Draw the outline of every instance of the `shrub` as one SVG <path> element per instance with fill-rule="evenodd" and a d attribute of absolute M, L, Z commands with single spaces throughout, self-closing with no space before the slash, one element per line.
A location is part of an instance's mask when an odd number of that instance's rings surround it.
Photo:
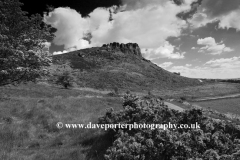
<path fill-rule="evenodd" d="M 157 103 L 156 99 L 145 100 L 139 97 L 129 94 L 125 94 L 123 102 L 123 110 L 117 112 L 112 109 L 108 110 L 106 114 L 98 120 L 100 124 L 135 124 L 133 123 L 142 124 L 167 124 L 170 122 L 173 124 L 193 124 L 197 121 L 200 125 L 201 129 L 189 129 L 191 128 L 184 129 L 180 128 L 163 130 L 159 128 L 155 129 L 133 128 L 130 131 L 129 126 L 125 128 L 109 129 L 106 133 L 115 135 L 115 139 L 111 147 L 106 152 L 105 158 L 108 160 L 120 160 L 124 159 L 133 160 L 137 159 L 146 160 L 154 160 L 158 159 L 165 160 L 205 159 L 217 159 L 227 157 L 231 157 L 231 159 L 236 160 L 239 158 L 240 142 L 240 131 L 236 126 L 228 124 L 223 121 L 215 121 L 203 115 L 203 111 L 200 109 L 193 109 L 182 112 L 172 110 L 162 103 Z M 234 137 L 230 136 L 234 134 Z"/>
<path fill-rule="evenodd" d="M 68 88 L 73 86 L 73 81 L 74 79 L 70 72 L 66 71 L 67 72 L 64 72 L 60 75 L 57 76 L 57 79 L 55 83 L 59 85 L 62 85 L 65 89 L 69 89 Z"/>
<path fill-rule="evenodd" d="M 186 101 L 188 99 L 184 96 L 181 96 L 180 99 L 182 101 Z"/>
<path fill-rule="evenodd" d="M 114 92 L 110 92 L 106 94 L 108 95 L 107 96 L 113 97 L 117 97 L 118 95 Z"/>
<path fill-rule="evenodd" d="M 113 89 L 115 94 L 118 95 L 119 95 L 119 91 L 118 87 L 114 87 Z"/>

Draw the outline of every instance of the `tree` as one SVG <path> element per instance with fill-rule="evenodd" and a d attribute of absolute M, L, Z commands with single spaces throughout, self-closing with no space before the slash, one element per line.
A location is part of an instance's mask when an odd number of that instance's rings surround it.
<path fill-rule="evenodd" d="M 61 85 L 66 89 L 73 86 L 73 81 L 74 83 L 75 79 L 72 73 L 74 72 L 69 61 L 59 61 L 59 60 L 52 64 L 48 67 L 49 77 L 48 75 L 49 82 L 51 82 L 58 85 Z"/>
<path fill-rule="evenodd" d="M 37 14 L 29 17 L 27 16 L 27 12 L 22 11 L 20 6 L 24 5 L 18 1 L 20 0 L 1 0 L 0 3 L 0 86 L 4 86 L 4 85 L 30 81 L 34 81 L 41 76 L 46 74 L 44 67 L 49 65 L 51 61 L 50 55 L 46 46 L 51 41 L 54 36 L 50 31 L 50 27 L 43 23 L 41 15 Z"/>

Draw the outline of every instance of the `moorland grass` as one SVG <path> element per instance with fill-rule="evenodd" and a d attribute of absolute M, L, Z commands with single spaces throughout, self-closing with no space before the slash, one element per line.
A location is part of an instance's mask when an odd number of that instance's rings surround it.
<path fill-rule="evenodd" d="M 240 115 L 240 98 L 229 98 L 227 99 L 210 100 L 206 101 L 195 102 L 192 104 L 196 104 L 202 107 L 207 108 L 211 108 L 211 109 L 219 111 L 219 112 L 227 114 L 227 113 L 231 113 Z"/>
<path fill-rule="evenodd" d="M 58 89 L 53 87 L 39 86 L 33 86 L 24 88 L 23 86 L 13 87 L 8 90 L 1 90 L 9 95 L 9 99 L 2 100 L 0 103 L 0 121 L 1 125 L 0 134 L 0 159 L 13 160 L 11 159 L 32 160 L 64 160 L 87 159 L 102 159 L 104 152 L 111 142 L 108 141 L 109 137 L 106 137 L 103 130 L 95 129 L 56 129 L 56 122 L 71 123 L 82 123 L 86 124 L 90 122 L 96 123 L 99 117 L 105 114 L 107 108 L 113 107 L 115 111 L 122 109 L 122 100 L 118 97 L 89 97 L 85 97 L 82 95 L 89 95 L 89 92 L 76 90 L 70 90 Z M 104 141 L 103 146 L 99 146 L 99 142 L 101 142 Z M 96 93 L 92 93 L 93 96 Z"/>
<path fill-rule="evenodd" d="M 99 117 L 106 113 L 106 109 L 111 107 L 116 111 L 122 109 L 122 98 L 111 96 L 90 90 L 68 89 L 64 89 L 54 86 L 38 84 L 29 84 L 25 85 L 2 87 L 0 89 L 1 94 L 7 98 L 1 99 L 0 104 L 0 142 L 0 159 L 13 160 L 19 159 L 20 160 L 73 160 L 78 159 L 101 160 L 106 150 L 113 141 L 113 137 L 110 135 L 106 135 L 103 130 L 95 129 L 56 129 L 56 122 L 71 123 L 96 123 Z M 233 85 L 219 84 L 209 84 L 200 88 L 194 87 L 180 90 L 170 91 L 169 96 L 172 92 L 173 99 L 174 98 L 183 93 L 190 94 L 199 89 L 199 96 L 211 95 L 207 92 L 211 91 L 215 94 L 226 94 L 239 91 L 237 87 Z M 231 112 L 231 107 L 224 108 L 223 106 L 224 111 Z M 214 107 L 214 104 L 208 104 L 208 106 Z M 232 111 L 236 114 L 236 109 Z M 234 88 L 233 92 L 229 90 Z M 215 104 L 216 109 L 219 106 Z M 156 95 L 154 91 L 151 92 Z M 227 101 L 228 105 L 231 103 Z M 145 93 L 139 93 L 140 95 Z"/>
<path fill-rule="evenodd" d="M 188 100 L 193 100 L 199 98 L 209 97 L 222 96 L 240 93 L 240 84 L 234 83 L 224 83 L 219 82 L 215 83 L 208 83 L 201 86 L 191 86 L 182 88 L 172 89 L 165 89 L 161 90 L 153 91 L 153 93 L 166 98 L 177 98 L 184 97 Z"/>

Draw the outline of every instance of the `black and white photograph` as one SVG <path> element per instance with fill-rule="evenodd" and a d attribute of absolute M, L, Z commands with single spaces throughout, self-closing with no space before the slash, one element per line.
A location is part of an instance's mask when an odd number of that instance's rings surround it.
<path fill-rule="evenodd" d="M 43 0 L 39 1 L 19 0 L 0 0 L 0 160 L 240 160 L 240 0 L 65 0 Z"/>

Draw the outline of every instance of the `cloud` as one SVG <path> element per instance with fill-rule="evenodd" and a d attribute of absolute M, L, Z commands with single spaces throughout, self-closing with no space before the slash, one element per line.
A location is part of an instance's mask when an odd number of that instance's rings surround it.
<path fill-rule="evenodd" d="M 72 9 L 68 8 L 64 8 L 60 7 L 55 9 L 47 15 L 44 16 L 44 21 L 47 25 L 48 24 L 57 29 L 56 33 L 55 34 L 56 37 L 54 38 L 53 43 L 57 45 L 64 45 L 64 49 L 74 48 L 76 49 L 80 49 L 84 48 L 89 47 L 89 43 L 87 41 L 83 39 L 85 31 L 86 31 L 85 28 L 88 28 L 88 21 L 79 14 L 79 13 Z"/>
<path fill-rule="evenodd" d="M 166 68 L 170 67 L 173 63 L 171 62 L 165 62 L 161 64 L 157 64 L 159 67 Z"/>
<path fill-rule="evenodd" d="M 211 46 L 212 45 L 216 45 L 215 39 L 211 37 L 207 37 L 203 39 L 198 39 L 197 44 L 202 45 L 207 45 Z"/>
<path fill-rule="evenodd" d="M 198 45 L 204 45 L 204 47 L 201 47 L 199 50 L 199 52 L 205 53 L 204 52 L 214 55 L 217 55 L 222 53 L 225 52 L 230 52 L 234 50 L 230 48 L 225 46 L 226 45 L 221 43 L 216 43 L 215 39 L 211 37 L 207 37 L 203 39 L 198 39 L 197 42 Z"/>
<path fill-rule="evenodd" d="M 138 43 L 141 48 L 150 49 L 156 49 L 165 44 L 166 39 L 169 37 L 177 37 L 181 35 L 182 29 L 187 27 L 186 21 L 181 19 L 176 16 L 179 13 L 187 11 L 191 8 L 190 4 L 195 0 L 184 0 L 183 4 L 179 6 L 168 0 L 148 0 L 150 1 L 142 0 L 123 0 L 125 10 L 120 12 L 115 6 L 108 8 L 98 8 L 88 15 L 90 17 L 83 17 L 77 11 L 67 7 L 63 8 L 64 7 L 57 8 L 48 14 L 44 14 L 44 22 L 57 29 L 56 36 L 53 41 L 56 45 L 64 45 L 64 49 L 68 51 L 73 49 L 76 50 L 90 47 L 101 46 L 102 44 L 116 42 L 123 43 L 127 43 L 131 42 Z M 112 15 L 113 21 L 109 21 L 109 9 L 118 11 Z M 84 39 L 87 33 L 91 35 L 91 43 Z"/>
<path fill-rule="evenodd" d="M 225 15 L 235 10 L 238 10 L 240 5 L 240 1 L 238 0 L 207 0 L 203 0 L 201 7 L 203 7 L 200 9 L 204 9 L 204 12 L 208 14 L 209 17 L 216 17 L 220 16 Z"/>
<path fill-rule="evenodd" d="M 138 43 L 141 48 L 157 48 L 165 42 L 168 37 L 177 37 L 181 35 L 181 30 L 187 26 L 186 21 L 180 19 L 175 16 L 179 13 L 190 8 L 188 5 L 178 6 L 174 4 L 167 0 L 163 5 L 151 6 L 153 5 L 148 5 L 143 8 L 136 9 L 118 13 L 113 15 L 113 19 L 112 23 L 103 25 L 99 27 L 99 29 L 93 31 L 92 34 L 93 36 L 92 41 L 94 45 L 100 45 L 104 43 L 108 43 L 116 41 L 116 42 L 125 43 L 131 42 Z"/>
<path fill-rule="evenodd" d="M 64 50 L 62 51 L 57 51 L 53 52 L 53 55 L 64 54 L 64 53 L 68 53 L 69 51 Z"/>
<path fill-rule="evenodd" d="M 228 69 L 232 68 L 230 69 L 235 68 L 239 68 L 240 70 L 240 57 L 234 57 L 230 58 L 224 58 L 213 60 L 211 60 L 205 63 L 205 67 L 206 66 L 217 68 L 230 68 Z"/>
<path fill-rule="evenodd" d="M 190 69 L 190 66 L 174 66 L 170 69 L 168 69 L 172 72 L 179 72 L 184 76 L 194 78 L 240 78 L 240 57 L 234 57 L 230 58 L 224 58 L 213 60 L 211 60 L 207 62 L 201 66 L 191 67 Z"/>
<path fill-rule="evenodd" d="M 171 45 L 168 41 L 164 41 L 166 42 L 161 46 L 155 49 L 142 49 L 141 51 L 143 56 L 147 59 L 152 60 L 160 58 L 177 59 L 183 59 L 184 57 L 185 52 L 181 53 L 177 52 L 174 52 L 175 48 L 175 46 Z"/>
<path fill-rule="evenodd" d="M 193 66 L 191 65 L 193 64 L 187 64 L 184 66 L 189 67 Z"/>
<path fill-rule="evenodd" d="M 123 5 L 125 6 L 123 8 L 127 10 L 134 10 L 146 7 L 147 6 L 157 6 L 161 5 L 162 6 L 168 2 L 170 1 L 168 0 L 121 0 Z M 193 4 L 191 3 L 198 1 L 196 0 L 180 0 L 182 4 L 183 3 L 187 5 Z M 174 2 L 173 0 L 172 1 L 171 3 L 175 3 Z"/>
<path fill-rule="evenodd" d="M 197 48 L 195 47 L 190 48 L 193 50 L 194 50 Z"/>
<path fill-rule="evenodd" d="M 122 0 L 122 2 L 125 6 L 125 9 L 128 10 L 133 10 L 146 7 L 146 6 L 153 5 L 162 5 L 168 1 L 169 0 L 160 0 L 162 1 L 158 0 Z"/>
<path fill-rule="evenodd" d="M 240 21 L 238 17 L 240 16 L 240 1 L 238 0 L 203 0 L 201 5 L 198 9 L 197 13 L 194 15 L 192 19 L 188 20 L 192 26 L 196 28 L 199 27 L 204 26 L 209 23 L 213 23 L 214 22 L 219 21 L 219 23 L 218 27 L 224 29 L 235 28 L 238 32 L 240 29 Z"/>
<path fill-rule="evenodd" d="M 222 16 L 222 19 L 219 24 L 219 28 L 224 28 L 228 29 L 230 28 L 234 28 L 238 31 L 240 31 L 240 18 L 239 20 L 240 14 L 240 9 L 237 10 L 232 12 L 224 16 Z"/>

